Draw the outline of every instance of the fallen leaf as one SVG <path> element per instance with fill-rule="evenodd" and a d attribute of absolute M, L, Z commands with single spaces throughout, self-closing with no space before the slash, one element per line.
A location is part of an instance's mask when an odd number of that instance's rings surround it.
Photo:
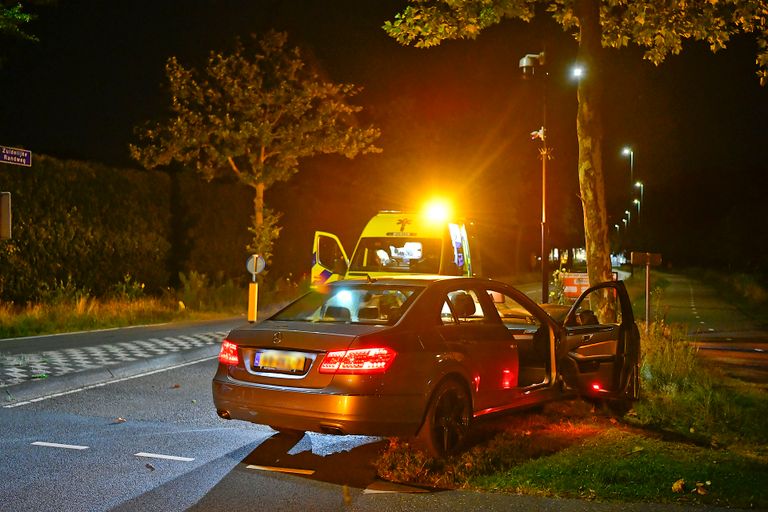
<path fill-rule="evenodd" d="M 147 468 L 151 471 L 154 471 L 156 469 L 152 464 L 148 463 L 144 466 Z"/>
<path fill-rule="evenodd" d="M 644 451 L 644 448 L 639 446 L 635 446 L 630 452 L 626 453 L 626 455 L 630 455 Z"/>
<path fill-rule="evenodd" d="M 698 493 L 700 495 L 707 495 L 709 491 L 705 487 L 711 484 L 708 480 L 706 484 L 701 482 L 696 482 L 696 487 L 690 492 L 694 493 Z"/>
<path fill-rule="evenodd" d="M 181 387 L 179 383 L 172 385 L 171 388 L 173 389 L 177 389 Z"/>
<path fill-rule="evenodd" d="M 196 404 L 197 402 L 196 398 L 195 400 L 194 398 L 191 402 L 191 403 Z"/>
<path fill-rule="evenodd" d="M 684 479 L 680 479 L 673 483 L 672 487 L 672 491 L 676 493 L 681 493 L 685 492 L 685 481 Z"/>
<path fill-rule="evenodd" d="M 123 423 L 127 421 L 125 418 L 119 417 L 112 422 L 112 424 L 116 424 Z"/>
<path fill-rule="evenodd" d="M 611 421 L 609 422 L 615 425 L 618 424 L 618 420 L 615 418 L 611 417 L 609 421 Z"/>

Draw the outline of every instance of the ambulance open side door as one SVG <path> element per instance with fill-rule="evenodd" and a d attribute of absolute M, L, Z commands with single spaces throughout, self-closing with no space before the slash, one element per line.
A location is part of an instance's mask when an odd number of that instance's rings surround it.
<path fill-rule="evenodd" d="M 345 277 L 349 264 L 349 260 L 339 239 L 336 235 L 326 232 L 316 231 L 314 236 L 311 275 L 311 285 L 315 287 L 341 279 Z"/>

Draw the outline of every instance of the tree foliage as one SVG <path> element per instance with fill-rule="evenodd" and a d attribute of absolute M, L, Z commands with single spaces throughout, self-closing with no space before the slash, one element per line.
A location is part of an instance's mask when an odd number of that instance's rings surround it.
<path fill-rule="evenodd" d="M 22 25 L 29 22 L 33 17 L 29 14 L 24 12 L 21 3 L 8 3 L 0 2 L 0 34 L 5 34 L 29 39 L 33 38 L 22 30 Z"/>
<path fill-rule="evenodd" d="M 603 47 L 621 48 L 633 43 L 645 49 L 644 58 L 658 65 L 670 54 L 680 54 L 684 40 L 704 41 L 714 52 L 725 48 L 732 37 L 738 34 L 754 34 L 758 44 L 756 62 L 761 83 L 765 85 L 768 75 L 768 3 L 764 0 L 674 0 L 670 1 L 650 0 L 601 0 L 599 4 Z M 505 19 L 518 19 L 529 21 L 534 17 L 536 7 L 540 5 L 566 30 L 578 37 L 579 19 L 577 0 L 410 0 L 411 4 L 384 25 L 385 30 L 401 43 L 422 47 L 434 46 L 447 39 L 474 38 L 484 29 Z"/>
<path fill-rule="evenodd" d="M 713 51 L 724 48 L 732 36 L 745 33 L 754 35 L 758 43 L 757 62 L 760 81 L 764 85 L 768 79 L 768 0 L 715 0 L 409 0 L 410 5 L 383 26 L 385 31 L 401 43 L 422 47 L 432 47 L 447 39 L 475 38 L 482 30 L 505 19 L 531 20 L 539 9 L 543 9 L 568 32 L 574 35 L 579 42 L 578 58 L 589 70 L 589 74 L 578 83 L 577 131 L 579 147 L 578 171 L 584 219 L 585 242 L 590 283 L 611 279 L 610 252 L 604 179 L 602 164 L 602 48 L 607 47 L 621 48 L 633 43 L 645 49 L 644 57 L 659 65 L 668 55 L 680 53 L 684 40 L 705 41 Z"/>
<path fill-rule="evenodd" d="M 175 57 L 170 58 L 166 67 L 172 114 L 170 118 L 140 131 L 141 143 L 130 147 L 132 156 L 148 168 L 167 165 L 174 161 L 195 168 L 207 181 L 222 176 L 234 176 L 242 183 L 254 189 L 253 243 L 249 249 L 269 258 L 272 244 L 279 232 L 276 214 L 264 208 L 264 191 L 278 181 L 285 181 L 298 171 L 300 159 L 320 154 L 340 153 L 351 159 L 361 153 L 380 151 L 373 144 L 380 132 L 374 127 L 358 127 L 354 116 L 362 109 L 348 102 L 360 90 L 352 84 L 337 84 L 322 79 L 304 63 L 299 49 L 287 46 L 287 34 L 269 31 L 261 40 L 253 36 L 249 48 L 239 41 L 231 54 L 211 52 L 204 69 L 200 71 L 184 67 Z"/>

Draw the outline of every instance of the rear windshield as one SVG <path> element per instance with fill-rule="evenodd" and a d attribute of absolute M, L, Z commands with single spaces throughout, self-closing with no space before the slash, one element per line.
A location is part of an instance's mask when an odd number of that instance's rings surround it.
<path fill-rule="evenodd" d="M 272 320 L 318 322 L 331 322 L 373 324 L 393 324 L 400 318 L 423 288 L 412 286 L 381 286 L 372 284 L 331 286 L 322 291 L 317 290 L 309 292 L 271 318 Z"/>
<path fill-rule="evenodd" d="M 437 238 L 391 237 L 366 237 L 360 239 L 350 265 L 350 271 L 434 274 L 438 274 L 440 268 L 441 240 Z"/>

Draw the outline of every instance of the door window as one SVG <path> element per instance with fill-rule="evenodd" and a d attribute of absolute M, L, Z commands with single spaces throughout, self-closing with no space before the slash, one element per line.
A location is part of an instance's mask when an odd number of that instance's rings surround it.
<path fill-rule="evenodd" d="M 488 290 L 488 294 L 502 322 L 510 329 L 536 330 L 540 325 L 540 320 L 533 315 L 529 310 L 512 297 L 504 293 L 492 290 Z"/>
<path fill-rule="evenodd" d="M 594 289 L 584 296 L 571 312 L 566 321 L 566 326 L 592 326 L 618 324 L 622 323 L 621 309 L 621 305 L 616 292 L 612 287 Z"/>
<path fill-rule="evenodd" d="M 329 269 L 334 269 L 339 266 L 340 262 L 344 262 L 344 256 L 336 240 L 327 236 L 320 236 L 318 239 L 318 252 L 317 256 L 319 264 Z"/>
<path fill-rule="evenodd" d="M 498 324 L 498 318 L 495 314 L 489 315 L 483 308 L 485 307 L 479 297 L 475 290 L 455 290 L 449 293 L 443 305 L 441 316 L 443 320 L 443 324 L 457 323 L 464 324 Z"/>

